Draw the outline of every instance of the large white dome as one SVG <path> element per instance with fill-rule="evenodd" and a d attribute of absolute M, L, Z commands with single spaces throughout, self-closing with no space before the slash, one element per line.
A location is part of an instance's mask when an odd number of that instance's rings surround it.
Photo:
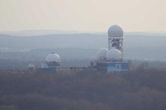
<path fill-rule="evenodd" d="M 50 53 L 52 54 L 48 54 L 46 58 L 45 57 L 46 62 L 53 62 L 60 63 L 61 61 L 61 59 L 59 55 L 55 53 Z"/>
<path fill-rule="evenodd" d="M 110 27 L 108 31 L 108 36 L 111 37 L 123 37 L 123 31 L 121 27 L 117 25 L 114 25 Z"/>
<path fill-rule="evenodd" d="M 101 49 L 100 49 L 97 54 L 96 59 L 97 61 L 101 61 L 106 60 L 106 55 L 108 50 L 105 48 Z"/>
<path fill-rule="evenodd" d="M 116 60 L 121 60 L 122 59 L 122 55 L 121 51 L 115 48 L 113 48 L 109 50 L 106 55 L 106 59 L 111 61 Z"/>

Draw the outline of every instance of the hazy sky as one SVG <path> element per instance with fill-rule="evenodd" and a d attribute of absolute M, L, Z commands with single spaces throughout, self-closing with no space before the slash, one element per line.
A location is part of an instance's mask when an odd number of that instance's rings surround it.
<path fill-rule="evenodd" d="M 166 0 L 0 0 L 0 31 L 4 31 L 27 30 L 61 30 L 65 31 L 98 32 L 102 32 L 106 31 L 109 26 L 113 24 L 118 24 L 123 27 L 125 31 L 150 32 L 161 32 L 166 31 Z"/>

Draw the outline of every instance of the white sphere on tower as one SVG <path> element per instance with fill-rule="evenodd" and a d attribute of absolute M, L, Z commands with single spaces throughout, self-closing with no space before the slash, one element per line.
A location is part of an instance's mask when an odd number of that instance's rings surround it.
<path fill-rule="evenodd" d="M 121 27 L 117 25 L 112 25 L 108 30 L 108 36 L 111 37 L 123 37 L 123 31 Z"/>
<path fill-rule="evenodd" d="M 107 52 L 106 56 L 106 60 L 111 61 L 118 61 L 122 59 L 122 55 L 121 51 L 115 48 L 112 48 Z"/>
<path fill-rule="evenodd" d="M 56 53 L 50 53 L 52 54 L 48 54 L 45 59 L 46 61 L 46 62 L 50 63 L 51 62 L 61 63 L 61 60 L 60 56 Z"/>
<path fill-rule="evenodd" d="M 98 61 L 102 61 L 106 60 L 106 56 L 108 49 L 104 48 L 100 49 L 97 53 L 96 60 Z"/>

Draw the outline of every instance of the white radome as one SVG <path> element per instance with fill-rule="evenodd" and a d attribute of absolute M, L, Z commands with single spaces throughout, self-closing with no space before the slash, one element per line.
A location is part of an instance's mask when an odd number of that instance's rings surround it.
<path fill-rule="evenodd" d="M 106 59 L 109 61 L 114 60 L 121 60 L 122 59 L 122 55 L 121 51 L 115 48 L 113 48 L 109 50 L 106 55 Z"/>
<path fill-rule="evenodd" d="M 96 59 L 98 61 L 104 61 L 106 58 L 106 56 L 108 49 L 104 48 L 102 49 L 100 49 L 97 54 Z"/>
<path fill-rule="evenodd" d="M 108 36 L 111 37 L 123 37 L 123 31 L 121 27 L 117 25 L 114 25 L 110 27 L 108 31 Z"/>
<path fill-rule="evenodd" d="M 48 54 L 46 58 L 45 57 L 46 62 L 53 62 L 60 63 L 61 61 L 61 59 L 59 55 L 55 53 L 50 53 L 52 54 Z"/>
<path fill-rule="evenodd" d="M 28 64 L 28 68 L 31 69 L 35 69 L 37 67 L 33 64 Z"/>

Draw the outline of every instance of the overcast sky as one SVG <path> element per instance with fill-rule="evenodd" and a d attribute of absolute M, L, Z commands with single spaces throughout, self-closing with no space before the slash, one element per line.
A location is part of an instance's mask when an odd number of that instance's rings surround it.
<path fill-rule="evenodd" d="M 69 31 L 92 32 L 103 32 L 107 30 L 110 25 L 114 24 L 118 24 L 123 27 L 125 31 L 132 32 L 166 32 L 166 0 L 0 0 L 0 31 L 8 31 L 31 30 L 56 30 Z"/>

